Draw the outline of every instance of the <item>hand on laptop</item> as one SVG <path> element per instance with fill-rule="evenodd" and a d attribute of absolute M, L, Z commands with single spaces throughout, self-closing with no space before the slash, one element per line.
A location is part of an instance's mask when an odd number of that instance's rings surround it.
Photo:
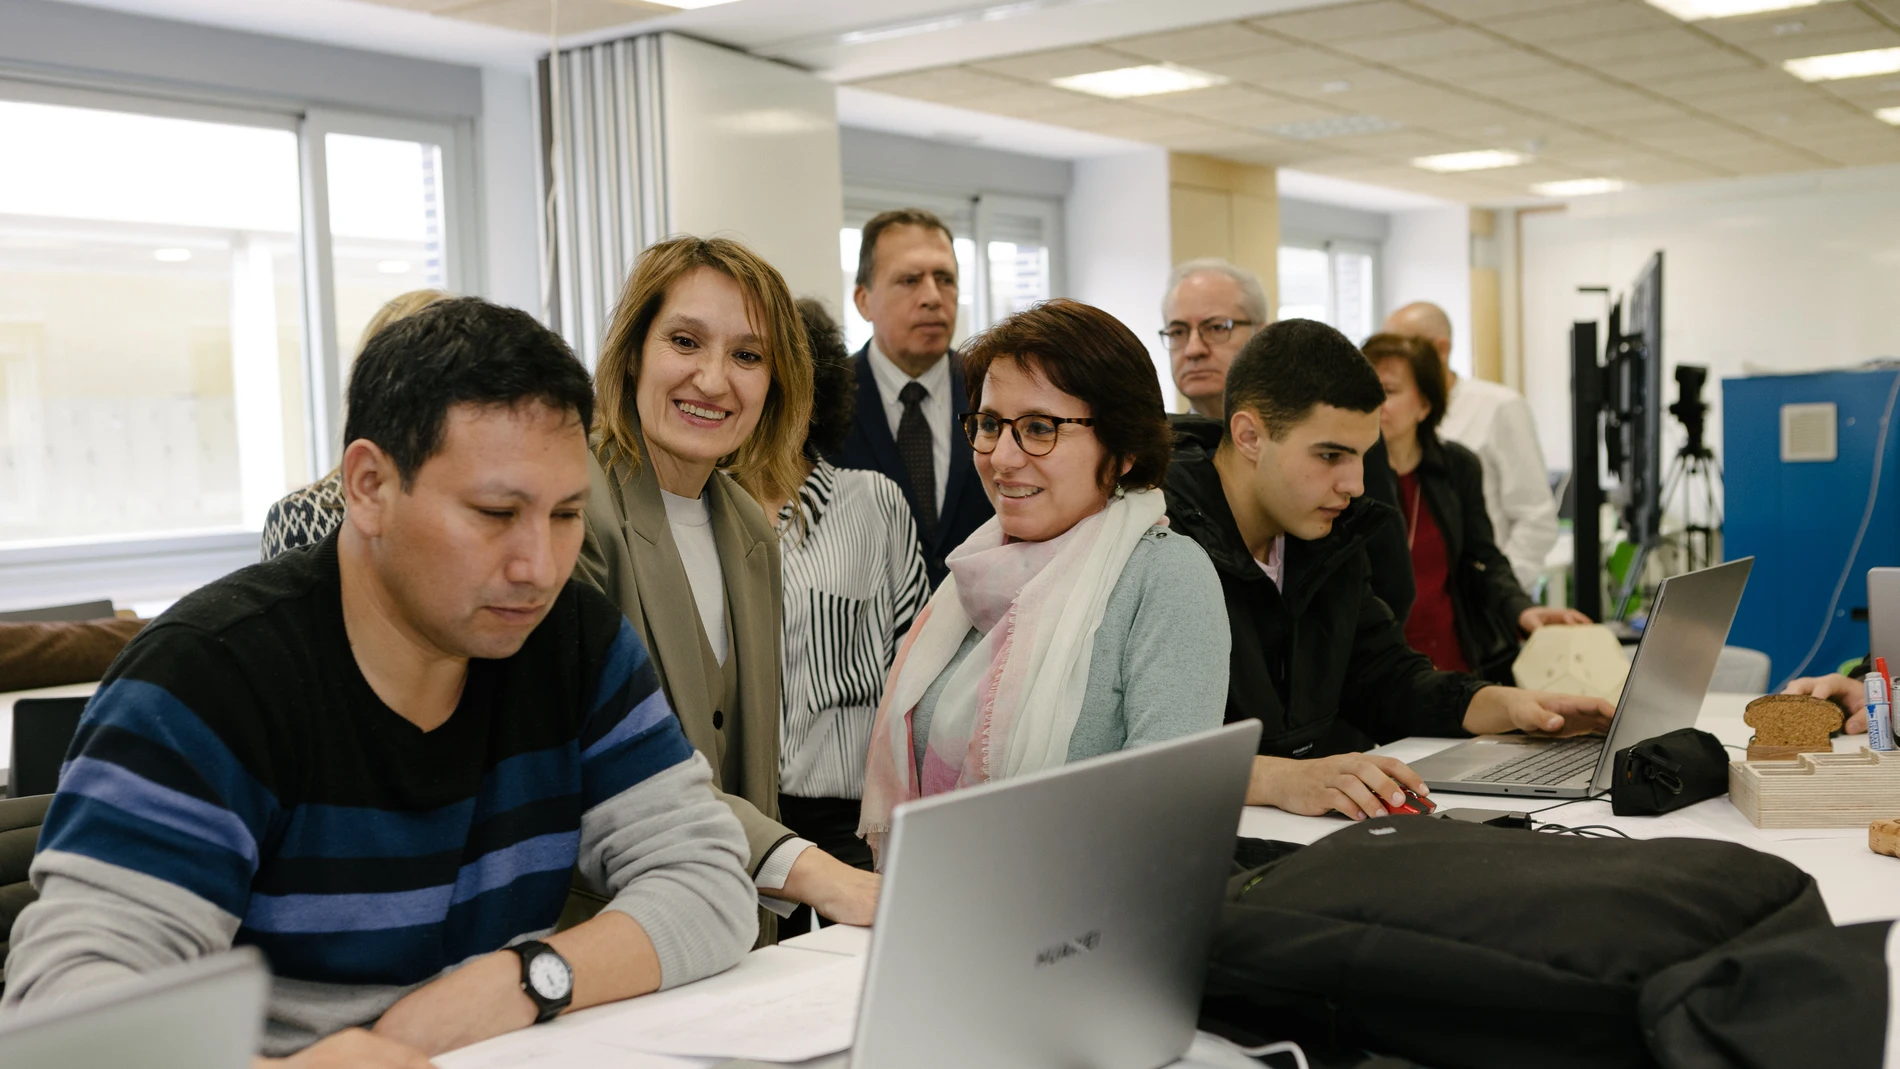
<path fill-rule="evenodd" d="M 1849 715 L 1843 729 L 1846 734 L 1864 734 L 1867 730 L 1866 698 L 1863 682 L 1837 673 L 1819 677 L 1806 677 L 1794 680 L 1783 690 L 1784 694 L 1798 694 L 1821 698 L 1842 706 Z"/>
<path fill-rule="evenodd" d="M 352 1028 L 330 1035 L 287 1059 L 256 1058 L 252 1069 L 279 1067 L 283 1069 L 431 1069 L 433 1063 L 421 1052 L 405 1044 L 369 1032 L 360 1028 Z"/>
<path fill-rule="evenodd" d="M 1486 686 L 1474 695 L 1467 709 L 1462 726 L 1473 735 L 1494 734 L 1516 731 L 1538 735 L 1568 736 L 1606 732 L 1614 713 L 1613 705 L 1601 698 L 1536 691 L 1504 686 Z"/>
<path fill-rule="evenodd" d="M 1544 626 L 1555 625 L 1588 625 L 1594 622 L 1589 617 L 1577 610 L 1569 608 L 1543 607 L 1533 607 L 1523 611 L 1518 618 L 1519 627 L 1525 634 L 1529 634 Z"/>
<path fill-rule="evenodd" d="M 822 916 L 837 923 L 869 927 L 874 921 L 881 884 L 880 875 L 848 866 L 817 847 L 809 847 L 801 853 L 786 878 L 782 897 L 809 905 Z"/>
<path fill-rule="evenodd" d="M 1429 790 L 1414 771 L 1396 758 L 1350 753 L 1306 760 L 1255 756 L 1246 799 L 1247 804 L 1273 806 L 1291 813 L 1318 816 L 1335 810 L 1354 820 L 1388 815 L 1388 807 L 1404 804 L 1406 787 L 1423 798 Z"/>

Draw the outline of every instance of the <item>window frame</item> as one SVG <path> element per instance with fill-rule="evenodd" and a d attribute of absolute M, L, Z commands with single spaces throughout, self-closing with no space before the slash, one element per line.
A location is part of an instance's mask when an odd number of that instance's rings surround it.
<path fill-rule="evenodd" d="M 296 101 L 260 99 L 209 90 L 198 92 L 101 77 L 62 76 L 0 63 L 0 101 L 43 104 L 288 131 L 298 139 L 300 218 L 300 327 L 311 480 L 334 465 L 340 453 L 342 403 L 340 351 L 334 333 L 335 293 L 331 259 L 324 136 L 330 133 L 432 142 L 440 148 L 443 173 L 444 281 L 453 293 L 485 292 L 481 176 L 475 121 L 340 109 Z M 260 533 L 240 524 L 99 537 L 73 537 L 0 543 L 0 578 L 30 578 L 47 569 L 70 576 L 59 591 L 108 585 L 139 590 L 138 571 L 148 562 L 163 572 L 167 562 L 196 561 L 228 571 L 257 559 Z M 54 595 L 55 583 L 1 583 L 0 610 Z"/>
<path fill-rule="evenodd" d="M 1327 260 L 1327 306 L 1328 324 L 1337 327 L 1340 309 L 1338 286 L 1338 259 L 1341 254 L 1362 255 L 1369 257 L 1371 324 L 1371 333 L 1378 333 L 1379 309 L 1383 307 L 1383 244 L 1357 237 L 1323 236 L 1301 231 L 1282 232 L 1275 250 L 1289 248 L 1323 252 Z M 1279 319 L 1282 296 L 1276 292 L 1272 318 Z M 1363 342 L 1365 338 L 1356 338 L 1355 344 Z"/>

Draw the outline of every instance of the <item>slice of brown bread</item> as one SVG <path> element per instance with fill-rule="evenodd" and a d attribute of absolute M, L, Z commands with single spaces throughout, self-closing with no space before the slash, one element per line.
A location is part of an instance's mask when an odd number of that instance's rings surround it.
<path fill-rule="evenodd" d="M 1756 729 L 1755 742 L 1765 746 L 1800 746 L 1805 752 L 1825 752 L 1831 749 L 1830 735 L 1844 723 L 1844 711 L 1832 702 L 1804 695 L 1771 695 L 1751 700 L 1745 711 L 1744 722 Z"/>

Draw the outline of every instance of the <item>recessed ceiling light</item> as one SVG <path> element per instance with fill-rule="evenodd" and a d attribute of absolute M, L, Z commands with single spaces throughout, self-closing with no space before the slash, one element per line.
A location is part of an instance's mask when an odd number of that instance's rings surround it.
<path fill-rule="evenodd" d="M 411 269 L 411 265 L 408 261 L 391 259 L 378 262 L 377 269 L 381 274 L 407 274 Z"/>
<path fill-rule="evenodd" d="M 1876 110 L 1875 116 L 1882 121 L 1893 125 L 1900 126 L 1900 107 L 1889 107 Z"/>
<path fill-rule="evenodd" d="M 1278 137 L 1294 140 L 1317 140 L 1338 137 L 1388 132 L 1402 128 L 1402 123 L 1374 115 L 1349 115 L 1316 120 L 1283 123 L 1261 128 L 1263 132 Z"/>
<path fill-rule="evenodd" d="M 192 257 L 191 251 L 186 248 L 161 248 L 154 251 L 153 256 L 157 261 L 172 263 L 189 261 Z"/>
<path fill-rule="evenodd" d="M 1502 150 L 1479 150 L 1418 157 L 1411 161 L 1414 166 L 1439 173 L 1462 172 L 1515 166 L 1526 162 L 1527 157 L 1519 153 Z"/>
<path fill-rule="evenodd" d="M 1226 77 L 1171 64 L 1152 64 L 1092 72 L 1054 79 L 1049 84 L 1062 88 L 1113 99 L 1139 97 L 1194 90 L 1223 84 L 1229 81 Z"/>
<path fill-rule="evenodd" d="M 1627 183 L 1619 179 L 1604 177 L 1553 181 L 1533 184 L 1530 189 L 1539 196 L 1556 197 L 1574 197 L 1616 192 L 1629 188 Z"/>
<path fill-rule="evenodd" d="M 1788 72 L 1807 82 L 1827 81 L 1900 72 L 1900 47 L 1885 48 L 1807 57 L 1785 61 L 1782 65 Z"/>
<path fill-rule="evenodd" d="M 1815 6 L 1832 0 L 1647 0 L 1650 4 L 1685 21 L 1696 21 Z"/>

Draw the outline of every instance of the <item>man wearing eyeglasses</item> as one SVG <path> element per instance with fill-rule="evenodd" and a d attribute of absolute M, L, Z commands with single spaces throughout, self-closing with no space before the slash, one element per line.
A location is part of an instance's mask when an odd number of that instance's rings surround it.
<path fill-rule="evenodd" d="M 1271 322 L 1264 287 L 1253 273 L 1216 257 L 1183 262 L 1174 269 L 1163 304 L 1164 324 L 1160 335 L 1169 352 L 1175 386 L 1189 402 L 1193 414 L 1225 421 L 1223 396 L 1230 364 L 1251 338 Z M 1381 438 L 1364 457 L 1366 497 L 1392 505 L 1392 522 L 1378 526 L 1366 548 L 1372 562 L 1372 589 L 1401 622 L 1406 619 L 1417 594 L 1409 550 L 1398 506 L 1398 487 Z"/>
<path fill-rule="evenodd" d="M 1187 399 L 1194 413 L 1217 419 L 1223 418 L 1222 395 L 1230 362 L 1255 332 L 1270 320 L 1265 290 L 1254 274 L 1223 260 L 1209 258 L 1185 262 L 1174 270 L 1164 303 L 1162 336 L 1170 355 L 1173 378 L 1178 391 Z"/>

